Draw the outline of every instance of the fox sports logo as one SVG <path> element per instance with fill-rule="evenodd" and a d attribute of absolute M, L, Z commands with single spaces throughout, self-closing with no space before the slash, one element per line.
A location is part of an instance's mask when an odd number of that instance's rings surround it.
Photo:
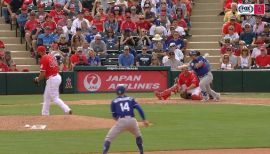
<path fill-rule="evenodd" d="M 254 10 L 254 9 L 252 5 L 239 5 L 238 8 L 239 13 L 242 14 L 252 14 Z"/>

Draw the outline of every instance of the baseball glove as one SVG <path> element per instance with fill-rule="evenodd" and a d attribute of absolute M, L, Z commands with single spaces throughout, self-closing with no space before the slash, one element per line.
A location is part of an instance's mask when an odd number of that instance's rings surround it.
<path fill-rule="evenodd" d="M 186 91 L 180 93 L 180 97 L 184 99 L 189 99 L 188 96 L 188 95 Z"/>
<path fill-rule="evenodd" d="M 39 84 L 38 77 L 34 77 L 36 78 L 33 78 L 33 81 L 35 85 L 39 86 Z"/>

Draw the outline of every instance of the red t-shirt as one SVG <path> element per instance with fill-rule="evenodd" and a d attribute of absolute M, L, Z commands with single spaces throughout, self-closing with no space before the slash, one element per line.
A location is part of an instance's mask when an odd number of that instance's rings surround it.
<path fill-rule="evenodd" d="M 263 67 L 269 65 L 270 65 L 270 56 L 269 55 L 265 55 L 265 56 L 260 55 L 256 57 L 256 63 L 258 66 L 262 66 Z"/>
<path fill-rule="evenodd" d="M 121 30 L 130 29 L 132 31 L 136 30 L 136 28 L 137 28 L 135 23 L 131 21 L 124 21 L 121 25 Z"/>
<path fill-rule="evenodd" d="M 58 64 L 56 60 L 52 55 L 49 54 L 47 55 L 42 56 L 41 60 L 40 61 L 40 70 L 41 72 L 45 72 L 45 77 L 48 78 L 51 76 L 52 76 L 56 75 L 59 71 L 59 69 Z"/>
<path fill-rule="evenodd" d="M 52 16 L 56 24 L 58 24 L 59 20 L 64 18 L 64 11 L 62 10 L 58 12 L 55 10 L 51 10 L 49 14 L 51 16 Z"/>
<path fill-rule="evenodd" d="M 186 76 L 185 73 L 181 72 L 183 73 L 180 73 L 179 77 L 178 82 L 179 85 L 183 85 L 184 84 L 188 87 L 192 84 L 194 84 L 197 88 L 199 85 L 199 81 L 197 77 L 192 71 L 188 71 L 188 73 Z"/>
<path fill-rule="evenodd" d="M 80 59 L 79 55 L 77 54 L 73 54 L 70 58 L 71 63 L 76 65 L 79 61 Z M 81 55 L 84 62 L 87 63 L 88 61 L 87 62 L 87 57 L 85 55 Z"/>
<path fill-rule="evenodd" d="M 8 72 L 9 70 L 8 66 L 4 63 L 0 63 L 0 72 Z"/>
<path fill-rule="evenodd" d="M 103 32 L 103 21 L 99 20 L 99 21 L 95 19 L 93 19 L 92 24 L 96 26 L 98 32 Z"/>
<path fill-rule="evenodd" d="M 29 30 L 31 33 L 37 26 L 38 20 L 34 19 L 36 20 L 28 20 L 25 25 L 25 30 Z"/>
<path fill-rule="evenodd" d="M 144 29 L 149 30 L 151 26 L 151 23 L 148 21 L 144 21 L 140 23 L 138 21 L 137 26 L 137 28 L 140 29 Z"/>
<path fill-rule="evenodd" d="M 94 18 L 90 15 L 88 16 L 84 16 L 84 18 L 88 20 L 90 23 L 93 19 Z"/>
<path fill-rule="evenodd" d="M 243 31 L 241 25 L 242 24 L 240 24 L 236 22 L 235 22 L 233 26 L 234 26 L 234 32 L 237 32 L 239 34 Z M 223 27 L 223 30 L 222 30 L 224 34 L 228 34 L 229 32 L 228 33 L 228 28 L 231 24 L 230 21 L 226 23 L 225 23 Z"/>
<path fill-rule="evenodd" d="M 53 22 L 46 22 L 46 20 L 43 24 L 43 28 L 47 27 L 48 25 L 50 27 L 50 31 L 51 33 L 54 32 L 55 28 L 56 30 L 56 23 L 52 21 Z"/>

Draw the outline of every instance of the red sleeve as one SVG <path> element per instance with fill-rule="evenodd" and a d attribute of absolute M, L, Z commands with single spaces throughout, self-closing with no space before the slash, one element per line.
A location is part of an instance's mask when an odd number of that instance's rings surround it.
<path fill-rule="evenodd" d="M 51 16 L 54 18 L 56 14 L 55 10 L 51 10 L 49 14 Z"/>
<path fill-rule="evenodd" d="M 183 80 L 182 73 L 180 73 L 178 79 L 178 85 L 180 85 L 184 84 Z"/>
<path fill-rule="evenodd" d="M 40 71 L 46 71 L 48 66 L 46 64 L 47 60 L 45 56 L 43 56 L 40 61 Z"/>
<path fill-rule="evenodd" d="M 71 63 L 75 64 L 77 61 L 76 55 L 72 55 L 70 58 Z"/>
<path fill-rule="evenodd" d="M 191 83 L 195 85 L 196 85 L 197 88 L 199 85 L 199 81 L 197 77 L 194 73 L 191 73 L 191 77 L 192 79 Z"/>
<path fill-rule="evenodd" d="M 222 32 L 223 30 L 223 34 L 228 34 L 228 26 L 229 26 L 226 22 L 223 27 L 223 28 Z"/>

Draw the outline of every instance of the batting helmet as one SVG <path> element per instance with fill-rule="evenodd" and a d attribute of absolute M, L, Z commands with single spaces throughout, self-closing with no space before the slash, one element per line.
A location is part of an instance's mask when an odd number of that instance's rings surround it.
<path fill-rule="evenodd" d="M 116 89 L 116 93 L 119 95 L 121 95 L 125 93 L 125 88 L 124 84 L 120 84 L 118 85 L 117 85 Z"/>
<path fill-rule="evenodd" d="M 200 54 L 200 52 L 195 50 L 191 50 L 189 53 L 189 56 L 199 56 Z"/>

